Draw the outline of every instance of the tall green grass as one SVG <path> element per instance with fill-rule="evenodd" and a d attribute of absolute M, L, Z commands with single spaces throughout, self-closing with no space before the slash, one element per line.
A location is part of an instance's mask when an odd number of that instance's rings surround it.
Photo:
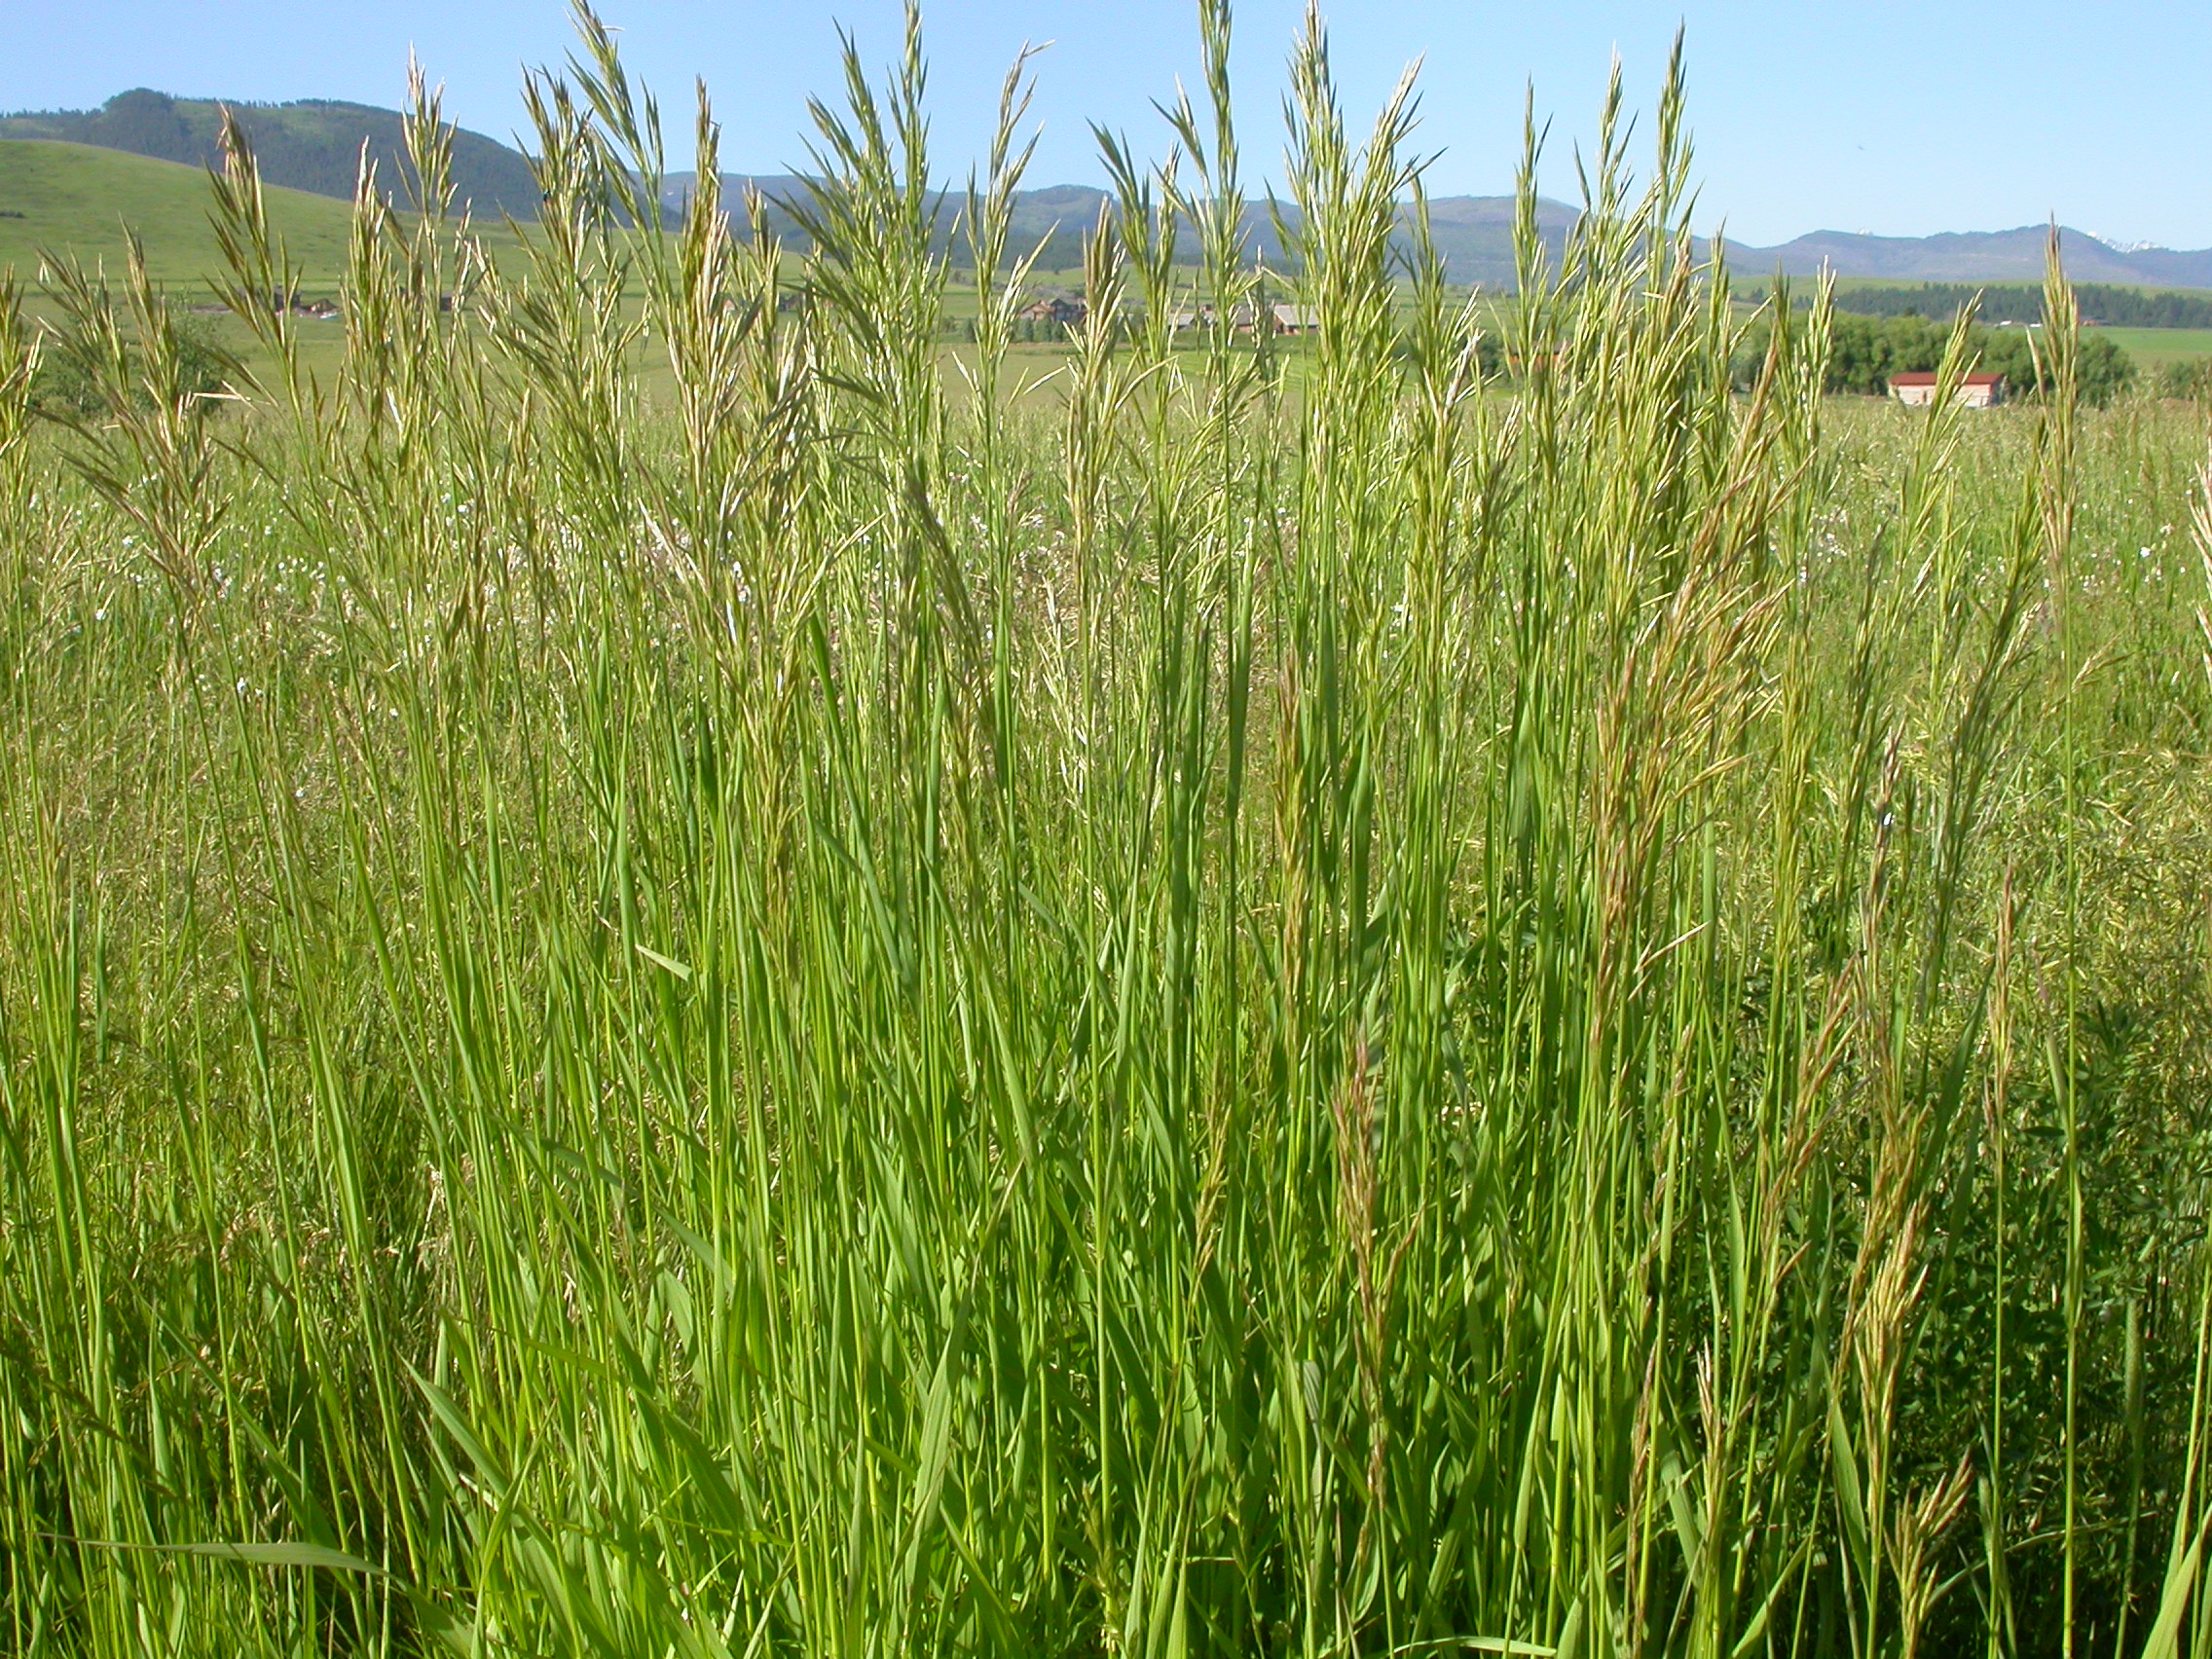
<path fill-rule="evenodd" d="M 1024 255 L 1006 236 L 1026 91 L 1018 66 L 961 225 L 981 316 L 966 384 L 948 383 L 921 44 L 822 105 L 799 286 L 756 204 L 724 208 L 702 92 L 696 208 L 679 232 L 639 237 L 663 166 L 660 117 L 587 12 L 575 59 L 529 89 L 545 207 L 518 268 L 443 210 L 448 131 L 419 77 L 409 129 L 424 211 L 398 218 L 365 178 L 354 219 L 344 373 L 317 379 L 270 295 L 290 280 L 242 138 L 214 196 L 229 303 L 262 339 L 240 410 L 186 396 L 142 261 L 116 289 L 57 263 L 64 332 L 39 346 L 0 292 L 0 1646 L 27 1653 L 1828 1654 L 2204 1652 L 2212 1291 L 2202 1238 L 2211 539 L 2194 418 L 2143 404 L 2076 411 L 2068 289 L 2051 272 L 2053 398 L 1994 416 L 1833 406 L 1821 396 L 1830 304 L 1775 302 L 1752 392 L 1729 372 L 1746 325 L 1690 237 L 1691 163 L 1677 60 L 1638 177 L 1618 75 L 1585 173 L 1588 210 L 1555 268 L 1535 233 L 1530 139 L 1508 384 L 1485 384 L 1475 309 L 1453 301 L 1419 226 L 1411 82 L 1363 134 L 1343 118 L 1316 19 L 1294 48 L 1283 215 L 1310 341 L 1172 340 L 1172 312 L 1253 297 L 1224 0 L 1203 5 L 1203 101 L 1170 105 L 1171 163 L 1100 134 L 1117 197 L 1088 239 L 1089 314 L 1053 387 L 1026 390 L 1006 349 Z M 29 430 L 31 350 L 70 351 L 108 403 L 72 432 Z M 666 355 L 672 395 L 640 389 L 638 344 Z"/>

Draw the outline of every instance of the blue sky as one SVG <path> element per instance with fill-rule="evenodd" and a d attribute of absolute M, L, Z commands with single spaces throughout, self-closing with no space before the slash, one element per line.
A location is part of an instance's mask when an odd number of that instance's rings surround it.
<path fill-rule="evenodd" d="M 1548 191 L 1569 194 L 1571 142 L 1590 133 L 1611 53 L 1621 52 L 1634 102 L 1647 108 L 1677 21 L 1685 23 L 1704 223 L 1724 217 L 1732 237 L 1764 244 L 1819 228 L 1913 235 L 2034 223 L 2049 215 L 2116 241 L 2212 245 L 2212 5 L 2111 0 L 2095 9 L 2021 0 L 2009 4 L 1683 0 L 1679 7 L 1601 3 L 1499 4 L 1471 0 L 1337 0 L 1325 8 L 1348 113 L 1363 123 L 1412 57 L 1424 57 L 1422 147 L 1442 152 L 1430 174 L 1434 194 L 1503 192 L 1513 177 L 1523 85 L 1533 79 L 1539 112 L 1557 118 Z M 411 44 L 448 89 L 449 111 L 465 125 L 507 138 L 520 124 L 519 68 L 560 58 L 570 36 L 559 0 L 373 0 L 350 7 L 286 0 L 0 0 L 0 108 L 85 107 L 129 86 L 263 100 L 325 96 L 396 104 Z M 1097 180 L 1087 122 L 1099 119 L 1158 152 L 1161 128 L 1149 101 L 1197 77 L 1196 25 L 1187 0 L 938 0 L 925 10 L 940 170 L 961 174 L 985 138 L 1000 76 L 1024 42 L 1054 42 L 1036 65 L 1042 137 L 1032 183 Z M 877 66 L 898 48 L 899 0 L 605 0 L 631 61 L 687 130 L 691 79 L 705 75 L 724 128 L 724 166 L 766 172 L 801 162 L 806 92 L 835 89 L 835 20 L 848 24 Z M 1272 171 L 1279 155 L 1281 68 L 1302 0 L 1244 0 L 1237 9 L 1235 78 L 1250 165 Z"/>

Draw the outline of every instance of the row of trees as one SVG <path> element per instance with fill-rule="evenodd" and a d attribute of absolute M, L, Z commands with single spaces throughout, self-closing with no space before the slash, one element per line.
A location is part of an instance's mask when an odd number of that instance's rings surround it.
<path fill-rule="evenodd" d="M 1825 384 L 1829 391 L 1881 395 L 1887 392 L 1892 377 L 1903 373 L 1936 371 L 1941 365 L 1951 327 L 1915 313 L 1877 318 L 1839 313 L 1833 319 L 1831 350 Z M 1975 327 L 1971 336 L 1980 372 L 2002 374 L 2014 394 L 2033 393 L 2045 383 L 2034 335 L 2026 328 Z M 2135 379 L 2135 367 L 2125 352 L 2109 338 L 2090 332 L 2082 335 L 2079 372 L 2084 399 L 2101 407 Z M 1732 367 L 1739 384 L 1750 386 L 1766 354 L 1770 329 L 1763 320 L 1748 330 Z"/>
<path fill-rule="evenodd" d="M 1833 304 L 1838 312 L 1877 317 L 1917 316 L 1947 323 L 1968 306 L 1978 301 L 1977 315 L 1983 322 L 2032 324 L 2043 321 L 2041 285 L 2021 283 L 1981 286 L 1970 283 L 1930 282 L 1837 289 Z M 2089 323 L 2117 327 L 2212 328 L 2212 293 L 2158 291 L 2101 284 L 2083 284 L 2074 289 L 2082 317 Z M 1764 288 L 1756 284 L 1745 290 L 1751 297 L 1764 298 Z M 1800 294 L 1797 304 L 1803 310 L 1810 302 L 1808 294 Z"/>

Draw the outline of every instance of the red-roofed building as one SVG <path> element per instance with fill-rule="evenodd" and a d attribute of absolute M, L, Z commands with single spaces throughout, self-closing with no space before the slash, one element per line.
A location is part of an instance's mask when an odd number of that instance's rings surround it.
<path fill-rule="evenodd" d="M 1956 406 L 1970 408 L 1989 408 L 2004 402 L 2005 377 L 1993 374 L 1971 374 L 1962 378 L 1954 397 Z M 1934 403 L 1939 376 L 1929 372 L 1904 372 L 1891 376 L 1888 383 L 1891 395 L 1907 406 L 1923 407 Z"/>

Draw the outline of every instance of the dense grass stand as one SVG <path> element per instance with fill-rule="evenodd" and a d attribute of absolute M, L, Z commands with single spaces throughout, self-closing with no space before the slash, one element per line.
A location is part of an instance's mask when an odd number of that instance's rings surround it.
<path fill-rule="evenodd" d="M 1661 90 L 1649 175 L 1632 181 L 1618 75 L 1563 257 L 1536 234 L 1534 135 L 1521 181 L 1520 283 L 1486 378 L 1482 303 L 1449 291 L 1424 232 L 1410 79 L 1363 140 L 1341 118 L 1317 21 L 1294 53 L 1278 273 L 1256 271 L 1228 88 L 1228 6 L 1208 0 L 1201 100 L 1171 105 L 1169 165 L 1100 135 L 1117 192 L 1088 240 L 1088 311 L 1048 386 L 1014 338 L 1027 252 L 1009 239 L 1026 85 L 1011 77 L 987 173 L 948 201 L 930 172 L 918 29 L 882 86 L 852 58 L 787 250 L 759 203 L 724 207 L 703 92 L 690 211 L 660 235 L 661 124 L 590 14 L 566 75 L 530 82 L 542 217 L 498 264 L 448 205 L 451 133 L 417 77 L 410 203 L 365 175 L 354 213 L 341 373 L 311 372 L 249 146 L 234 129 L 213 198 L 226 301 L 260 343 L 221 399 L 200 395 L 145 265 L 50 268 L 51 333 L 0 310 L 0 1648 L 18 1654 L 1621 1654 L 2204 1653 L 2211 1301 L 2202 1226 L 2212 1041 L 2204 432 L 2195 415 L 2139 400 L 2078 412 L 2070 291 L 2050 274 L 2047 394 L 1990 416 L 1825 400 L 1831 295 L 1741 308 L 1692 234 L 1679 65 Z M 1265 290 L 1311 310 L 1310 337 L 1246 340 L 1229 323 Z M 61 352 L 91 401 L 34 426 L 33 357 Z M 972 350 L 943 344 L 954 256 L 978 307 Z M 1730 367 L 1751 327 L 1766 342 L 1745 391 Z M 1962 315 L 1942 374 L 1972 367 Z"/>

